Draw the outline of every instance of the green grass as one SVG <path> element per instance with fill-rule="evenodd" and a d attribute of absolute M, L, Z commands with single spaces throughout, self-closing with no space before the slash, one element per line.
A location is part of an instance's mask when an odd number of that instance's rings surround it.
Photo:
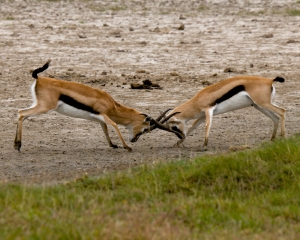
<path fill-rule="evenodd" d="M 300 10 L 296 9 L 290 9 L 288 10 L 287 11 L 288 15 L 293 16 L 300 16 Z"/>
<path fill-rule="evenodd" d="M 288 139 L 265 144 L 258 149 L 216 156 L 205 156 L 192 160 L 164 162 L 151 165 L 147 165 L 121 172 L 108 173 L 98 178 L 92 178 L 85 176 L 71 183 L 52 186 L 28 186 L 20 184 L 0 184 L 0 239 L 300 239 L 300 136 L 295 136 Z"/>

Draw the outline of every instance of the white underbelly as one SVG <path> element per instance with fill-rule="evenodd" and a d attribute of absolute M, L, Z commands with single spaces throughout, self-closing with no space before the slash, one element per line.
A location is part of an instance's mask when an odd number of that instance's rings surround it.
<path fill-rule="evenodd" d="M 254 102 L 253 101 L 250 97 L 247 92 L 243 91 L 241 92 L 240 92 L 229 99 L 219 104 L 217 104 L 215 109 L 213 115 L 221 114 L 227 112 L 243 108 L 251 106 Z"/>
<path fill-rule="evenodd" d="M 57 108 L 55 110 L 60 113 L 64 115 L 72 117 L 77 118 L 85 119 L 93 121 L 100 121 L 104 122 L 104 120 L 102 116 L 101 115 L 97 115 L 90 112 L 79 109 L 64 103 L 65 102 L 59 101 L 58 104 Z"/>

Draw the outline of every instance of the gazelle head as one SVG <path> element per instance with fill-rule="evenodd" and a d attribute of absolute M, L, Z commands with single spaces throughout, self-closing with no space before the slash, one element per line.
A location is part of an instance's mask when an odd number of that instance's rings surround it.
<path fill-rule="evenodd" d="M 186 125 L 184 121 L 185 120 L 182 120 L 176 117 L 177 116 L 173 116 L 165 123 L 166 127 L 179 134 L 185 137 L 186 135 Z M 177 133 L 176 135 L 178 136 Z"/>
<path fill-rule="evenodd" d="M 179 114 L 179 112 L 175 112 L 171 114 L 167 117 L 165 117 L 166 113 L 172 109 L 168 109 L 162 113 L 161 114 L 156 120 L 152 119 L 153 118 L 148 117 L 148 120 L 150 120 L 150 125 L 147 130 L 146 128 L 144 132 L 144 133 L 153 131 L 154 129 L 158 128 L 162 130 L 174 133 L 178 138 L 182 139 L 184 138 L 184 134 L 176 129 L 177 128 L 171 129 L 167 124 L 163 124 L 166 122 L 175 115 L 178 114 Z"/>
<path fill-rule="evenodd" d="M 174 133 L 175 134 L 182 140 L 183 136 L 179 131 L 175 131 L 171 129 L 167 126 L 163 124 L 165 122 L 170 118 L 176 114 L 178 114 L 178 112 L 172 114 L 165 118 L 165 114 L 172 109 L 168 109 L 160 115 L 157 119 L 153 119 L 153 118 L 145 114 L 139 114 L 144 117 L 143 123 L 137 124 L 133 127 L 129 129 L 129 138 L 130 142 L 136 142 L 142 134 L 148 133 L 157 128 L 170 132 Z M 161 121 L 162 117 L 164 119 Z"/>
<path fill-rule="evenodd" d="M 145 114 L 139 114 L 141 115 L 137 118 L 140 120 L 135 121 L 135 124 L 131 125 L 133 126 L 128 127 L 129 133 L 129 141 L 132 142 L 136 142 L 142 134 L 149 132 L 149 128 L 151 123 L 151 119 L 153 119 Z"/>

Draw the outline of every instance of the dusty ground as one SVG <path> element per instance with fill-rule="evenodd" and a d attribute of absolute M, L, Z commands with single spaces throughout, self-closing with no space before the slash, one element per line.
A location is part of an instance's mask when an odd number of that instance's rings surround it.
<path fill-rule="evenodd" d="M 43 75 L 80 82 L 105 90 L 121 103 L 157 117 L 160 110 L 176 106 L 190 98 L 205 86 L 231 76 L 241 75 L 258 75 L 272 78 L 280 75 L 287 80 L 284 84 L 276 83 L 276 103 L 287 109 L 286 127 L 288 136 L 299 132 L 299 99 L 300 21 L 300 16 L 290 16 L 291 9 L 300 9 L 300 4 L 295 1 L 280 0 L 242 1 L 213 0 L 209 1 L 165 1 L 161 0 L 74 1 L 5 1 L 1 0 L 0 11 L 0 100 L 1 104 L 0 113 L 0 181 L 10 181 L 46 183 L 75 178 L 84 174 L 96 175 L 108 170 L 122 169 L 159 160 L 188 158 L 203 154 L 198 151 L 203 142 L 204 128 L 202 124 L 186 141 L 185 148 L 177 148 L 172 145 L 177 141 L 176 136 L 158 130 L 143 136 L 135 144 L 127 143 L 134 148 L 130 154 L 122 148 L 114 149 L 109 148 L 99 125 L 95 123 L 77 119 L 73 119 L 54 113 L 33 118 L 24 122 L 23 143 L 21 154 L 13 149 L 17 116 L 17 109 L 29 107 L 32 102 L 29 89 L 32 82 L 30 70 L 41 66 L 51 57 L 52 65 Z M 254 148 L 271 137 L 272 121 L 252 108 L 215 116 L 210 137 L 208 154 L 227 151 L 232 146 L 249 145 Z M 130 83 L 140 83 L 146 79 L 158 82 L 163 90 L 130 90 Z M 108 129 L 114 143 L 120 145 L 120 141 L 112 128 Z M 120 126 L 123 135 L 127 139 L 127 130 Z M 179 30 L 180 24 L 184 24 L 184 30 Z"/>

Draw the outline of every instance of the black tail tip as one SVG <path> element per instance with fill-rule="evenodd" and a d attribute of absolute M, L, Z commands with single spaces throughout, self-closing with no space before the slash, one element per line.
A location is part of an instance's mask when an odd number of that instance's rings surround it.
<path fill-rule="evenodd" d="M 285 82 L 285 79 L 281 77 L 277 76 L 273 81 L 281 82 Z"/>
<path fill-rule="evenodd" d="M 36 69 L 32 72 L 32 77 L 36 79 L 38 78 L 37 74 L 44 71 L 45 70 L 49 67 L 51 60 L 50 58 L 43 67 Z"/>

